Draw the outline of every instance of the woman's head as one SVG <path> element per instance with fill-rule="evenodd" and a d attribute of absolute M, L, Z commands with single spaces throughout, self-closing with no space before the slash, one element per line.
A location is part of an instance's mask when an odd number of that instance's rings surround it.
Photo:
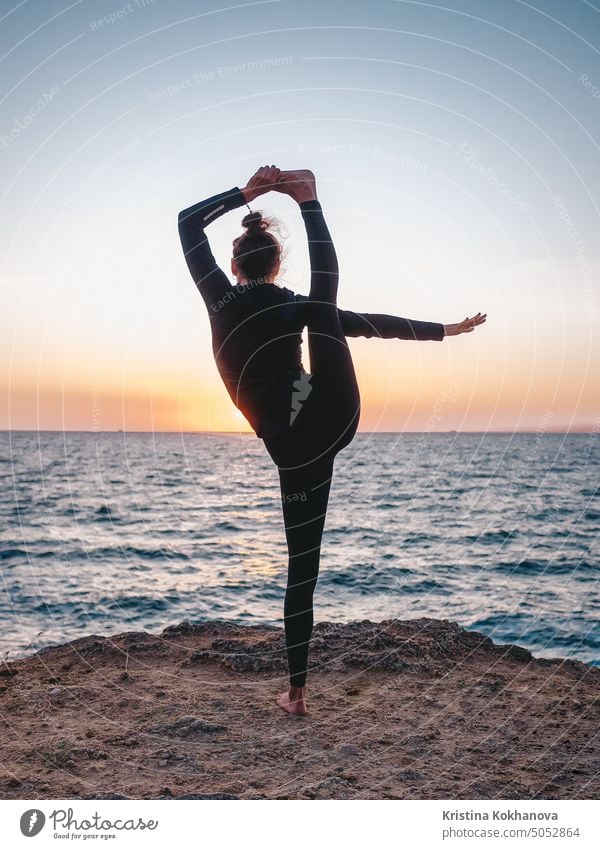
<path fill-rule="evenodd" d="M 273 221 L 264 218 L 260 212 L 251 212 L 245 216 L 242 222 L 245 232 L 233 241 L 233 255 L 231 263 L 232 272 L 239 280 L 243 279 L 251 283 L 273 282 L 280 270 L 282 247 L 279 241 L 270 231 Z"/>

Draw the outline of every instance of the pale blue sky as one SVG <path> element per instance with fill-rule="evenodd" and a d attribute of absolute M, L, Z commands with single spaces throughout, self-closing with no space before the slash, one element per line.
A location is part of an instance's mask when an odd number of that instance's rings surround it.
<path fill-rule="evenodd" d="M 3 403 L 0 426 L 61 426 L 44 393 L 63 392 L 64 426 L 86 426 L 84 394 L 97 384 L 106 397 L 106 427 L 116 423 L 108 395 L 152 394 L 178 409 L 183 427 L 206 427 L 201 387 L 215 384 L 209 403 L 226 409 L 211 358 L 207 321 L 181 255 L 176 229 L 177 211 L 205 196 L 242 183 L 260 164 L 313 168 L 338 250 L 342 272 L 340 306 L 450 323 L 480 310 L 489 313 L 486 327 L 442 346 L 353 342 L 368 396 L 364 428 L 421 429 L 444 380 L 458 381 L 463 395 L 444 427 L 534 429 L 549 408 L 564 426 L 592 426 L 600 415 L 598 378 L 599 280 L 600 11 L 596 2 L 447 1 L 436 4 L 387 0 L 368 3 L 276 0 L 227 7 L 216 2 L 111 2 L 0 3 L 0 147 L 2 212 L 0 285 L 2 380 L 13 389 L 9 408 Z M 288 198 L 269 197 L 254 206 L 275 210 L 289 230 L 287 268 L 282 284 L 307 291 L 306 255 L 298 213 Z M 231 214 L 210 228 L 215 251 L 225 267 L 241 215 Z M 410 371 L 425 396 L 414 417 L 409 396 L 398 394 L 398 375 Z M 64 398 L 79 395 L 72 410 Z M 151 426 L 167 426 L 159 416 Z"/>

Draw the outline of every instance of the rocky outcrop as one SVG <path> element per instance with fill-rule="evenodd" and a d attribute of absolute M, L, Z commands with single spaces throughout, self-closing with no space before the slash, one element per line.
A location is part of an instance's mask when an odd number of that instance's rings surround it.
<path fill-rule="evenodd" d="M 0 677 L 0 798 L 164 799 L 331 798 L 499 799 L 596 798 L 600 789 L 600 754 L 598 743 L 600 669 L 574 660 L 534 658 L 524 647 L 499 644 L 450 620 L 419 619 L 316 624 L 311 642 L 307 718 L 292 718 L 275 705 L 275 696 L 288 685 L 284 635 L 281 628 L 237 625 L 221 621 L 170 626 L 159 634 L 132 632 L 109 636 L 92 635 L 3 665 Z"/>

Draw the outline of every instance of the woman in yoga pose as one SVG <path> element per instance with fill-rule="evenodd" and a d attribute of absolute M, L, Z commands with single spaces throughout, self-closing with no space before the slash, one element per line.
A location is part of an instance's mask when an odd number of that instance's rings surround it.
<path fill-rule="evenodd" d="M 259 168 L 243 189 L 236 187 L 179 212 L 178 227 L 187 265 L 208 309 L 216 366 L 235 405 L 242 411 L 278 468 L 285 530 L 289 558 L 284 610 L 285 635 L 290 678 L 288 691 L 277 697 L 277 703 L 291 714 L 306 715 L 305 688 L 309 642 L 313 625 L 313 595 L 318 575 L 321 544 L 335 457 L 353 438 L 359 424 L 360 396 L 346 336 L 358 336 L 441 341 L 445 337 L 472 331 L 487 318 L 480 313 L 454 325 L 417 321 L 387 315 L 354 313 L 337 309 L 338 267 L 336 254 L 317 194 L 314 175 L 308 170 L 281 171 L 273 165 Z M 280 268 L 281 246 L 260 213 L 250 211 L 241 222 L 246 232 L 234 240 L 231 269 L 238 282 L 233 287 L 212 256 L 205 232 L 206 225 L 230 210 L 243 206 L 271 189 L 287 194 L 298 203 L 307 234 L 311 271 L 309 297 L 298 295 L 275 283 Z M 307 327 L 311 373 L 304 371 L 301 359 L 301 333 Z"/>

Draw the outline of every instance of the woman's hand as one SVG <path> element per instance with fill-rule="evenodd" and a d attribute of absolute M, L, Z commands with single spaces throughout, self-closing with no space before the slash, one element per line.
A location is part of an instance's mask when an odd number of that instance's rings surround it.
<path fill-rule="evenodd" d="M 471 318 L 467 317 L 461 322 L 459 323 L 444 325 L 445 336 L 455 336 L 464 333 L 472 332 L 476 326 L 485 323 L 487 314 L 481 314 L 480 311 L 477 315 Z"/>
<path fill-rule="evenodd" d="M 245 187 L 241 191 L 247 203 L 253 200 L 257 197 L 273 189 L 280 176 L 281 172 L 278 167 L 273 165 L 269 166 L 263 166 L 257 170 L 253 176 L 248 181 Z"/>
<path fill-rule="evenodd" d="M 312 171 L 305 169 L 291 171 L 285 171 L 281 172 L 277 183 L 273 188 L 277 191 L 289 195 L 299 203 L 308 200 L 317 200 L 315 175 Z"/>

